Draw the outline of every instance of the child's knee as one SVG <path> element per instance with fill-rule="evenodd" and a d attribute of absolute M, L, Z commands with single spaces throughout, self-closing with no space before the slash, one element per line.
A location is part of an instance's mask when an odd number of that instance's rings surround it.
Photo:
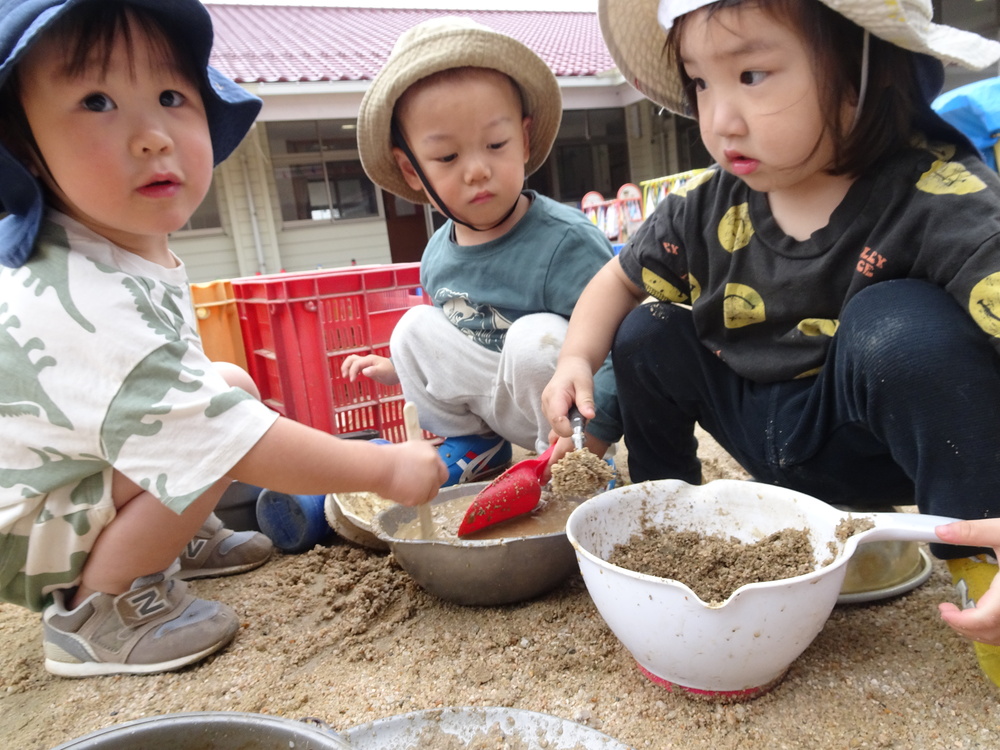
<path fill-rule="evenodd" d="M 651 347 L 657 350 L 662 348 L 660 343 L 652 344 L 679 329 L 678 324 L 683 317 L 690 321 L 690 310 L 672 304 L 663 302 L 652 302 L 641 305 L 629 313 L 622 322 L 617 331 L 613 342 L 612 357 L 623 361 L 643 352 L 649 351 Z"/>
<path fill-rule="evenodd" d="M 515 321 L 507 331 L 504 338 L 503 359 L 521 371 L 529 369 L 546 372 L 550 375 L 554 372 L 559 353 L 565 338 L 568 322 L 561 316 L 549 313 L 540 313 L 523 316 Z"/>
<path fill-rule="evenodd" d="M 399 354 L 412 345 L 414 341 L 422 339 L 430 330 L 436 330 L 443 317 L 442 309 L 428 305 L 418 305 L 407 310 L 394 327 L 390 336 L 390 349 L 395 354 Z"/>
<path fill-rule="evenodd" d="M 935 361 L 946 367 L 954 366 L 956 356 L 962 358 L 972 351 L 970 347 L 982 348 L 988 346 L 985 337 L 968 315 L 944 289 L 929 282 L 912 279 L 901 279 L 876 284 L 861 291 L 845 305 L 837 332 L 840 346 L 849 348 L 869 362 L 898 362 L 908 366 L 934 367 Z"/>
<path fill-rule="evenodd" d="M 558 354 L 564 340 L 568 327 L 568 321 L 560 315 L 549 313 L 536 313 L 520 317 L 512 323 L 505 334 L 504 341 L 504 350 L 509 347 Z"/>

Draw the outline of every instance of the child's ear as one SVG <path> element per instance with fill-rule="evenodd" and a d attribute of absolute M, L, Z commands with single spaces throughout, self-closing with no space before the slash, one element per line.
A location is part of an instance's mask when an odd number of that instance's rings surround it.
<path fill-rule="evenodd" d="M 401 149 L 393 146 L 392 151 L 393 156 L 402 175 L 408 186 L 413 190 L 423 192 L 424 187 L 413 166 L 410 160 Z"/>
<path fill-rule="evenodd" d="M 530 138 L 532 122 L 532 118 L 529 116 L 524 116 L 522 120 L 524 163 L 526 164 L 530 157 Z"/>

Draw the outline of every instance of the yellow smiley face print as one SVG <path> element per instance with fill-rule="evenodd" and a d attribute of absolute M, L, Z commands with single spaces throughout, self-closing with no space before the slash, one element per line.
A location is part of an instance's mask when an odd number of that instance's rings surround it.
<path fill-rule="evenodd" d="M 735 329 L 766 321 L 766 315 L 764 301 L 760 294 L 750 286 L 736 283 L 730 283 L 726 285 L 723 304 L 724 324 L 726 328 Z"/>
<path fill-rule="evenodd" d="M 969 302 L 969 311 L 971 316 L 984 332 L 993 337 L 1000 337 L 1000 271 L 984 278 L 974 286 L 971 292 Z"/>
<path fill-rule="evenodd" d="M 917 188 L 926 193 L 937 195 L 962 195 L 979 192 L 985 189 L 986 185 L 982 180 L 971 173 L 960 163 L 955 162 L 935 161 L 929 170 L 922 175 L 917 183 Z"/>
<path fill-rule="evenodd" d="M 720 221 L 718 229 L 718 238 L 721 245 L 727 252 L 732 253 L 746 246 L 754 234 L 754 229 L 749 216 L 749 208 L 747 202 L 733 207 L 726 212 Z"/>

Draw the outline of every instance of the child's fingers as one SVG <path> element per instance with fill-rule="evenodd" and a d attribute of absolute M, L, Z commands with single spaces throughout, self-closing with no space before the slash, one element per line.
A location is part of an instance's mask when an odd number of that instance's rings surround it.
<path fill-rule="evenodd" d="M 991 608 L 979 607 L 962 610 L 952 603 L 941 603 L 939 609 L 942 620 L 958 633 L 971 640 L 990 645 L 1000 645 L 1000 611 L 995 612 Z"/>
<path fill-rule="evenodd" d="M 571 430 L 567 416 L 569 409 L 573 402 L 572 382 L 564 378 L 557 372 L 542 392 L 542 410 L 554 431 L 560 436 L 568 436 Z"/>
<path fill-rule="evenodd" d="M 574 397 L 571 395 L 567 395 L 551 404 L 548 413 L 552 430 L 560 437 L 569 437 L 572 433 L 572 426 L 568 417 L 568 413 L 574 402 Z"/>
<path fill-rule="evenodd" d="M 349 355 L 342 364 L 341 371 L 342 377 L 347 377 L 351 382 L 355 381 L 359 372 L 364 367 L 365 363 L 363 359 L 357 355 Z"/>
<path fill-rule="evenodd" d="M 951 544 L 974 546 L 982 546 L 996 548 L 1000 547 L 1000 518 L 992 519 L 979 519 L 972 521 L 965 520 L 939 526 L 935 528 L 936 535 L 944 542 Z"/>
<path fill-rule="evenodd" d="M 392 460 L 396 463 L 393 473 L 393 485 L 385 495 L 399 504 L 412 507 L 426 503 L 437 495 L 440 487 L 448 478 L 448 470 L 438 453 L 436 447 L 428 441 L 409 441 L 391 446 L 385 446 L 392 449 Z"/>
<path fill-rule="evenodd" d="M 596 416 L 596 409 L 592 391 L 588 393 L 581 389 L 577 391 L 576 400 L 576 405 L 582 416 L 589 420 Z"/>

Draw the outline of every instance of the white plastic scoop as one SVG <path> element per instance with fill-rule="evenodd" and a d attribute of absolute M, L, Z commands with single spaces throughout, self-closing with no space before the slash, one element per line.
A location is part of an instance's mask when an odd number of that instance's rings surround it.
<path fill-rule="evenodd" d="M 938 541 L 933 528 L 956 518 L 900 513 L 846 513 L 812 497 L 789 490 L 747 481 L 719 480 L 697 487 L 672 479 L 619 487 L 583 502 L 572 514 L 566 528 L 589 592 L 609 627 L 636 659 L 644 673 L 658 683 L 722 701 L 746 700 L 762 693 L 778 682 L 790 665 L 819 634 L 837 601 L 849 560 L 860 543 L 882 540 Z M 816 570 L 793 578 L 743 585 L 722 604 L 706 604 L 686 584 L 621 568 L 606 562 L 614 547 L 642 531 L 644 522 L 656 528 L 674 527 L 707 535 L 731 536 L 750 544 L 784 528 L 806 529 L 814 550 Z M 837 527 L 848 518 L 872 520 L 873 528 L 838 541 Z"/>

